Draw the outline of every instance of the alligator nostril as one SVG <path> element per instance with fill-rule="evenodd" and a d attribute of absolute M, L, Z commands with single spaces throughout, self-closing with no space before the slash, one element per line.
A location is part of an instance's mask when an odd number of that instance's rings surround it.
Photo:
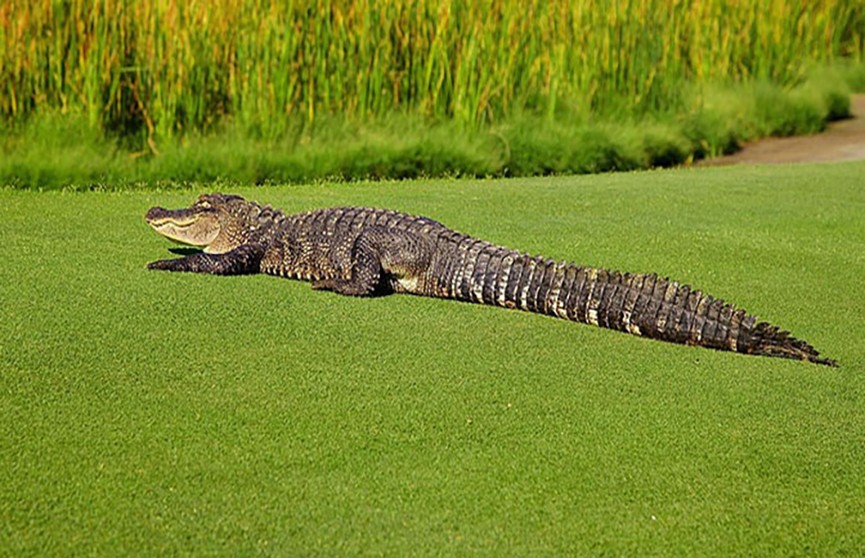
<path fill-rule="evenodd" d="M 150 208 L 147 212 L 145 216 L 146 221 L 150 222 L 165 216 L 168 211 L 161 207 L 156 206 Z"/>

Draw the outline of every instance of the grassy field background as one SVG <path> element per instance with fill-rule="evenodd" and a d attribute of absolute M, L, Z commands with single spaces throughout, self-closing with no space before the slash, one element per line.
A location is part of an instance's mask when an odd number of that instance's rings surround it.
<path fill-rule="evenodd" d="M 724 297 L 807 340 L 840 363 L 840 369 L 670 345 L 536 315 L 447 301 L 401 296 L 364 300 L 311 291 L 307 284 L 263 276 L 226 278 L 147 272 L 144 264 L 167 255 L 168 244 L 145 226 L 143 215 L 150 205 L 181 206 L 214 186 L 172 192 L 82 193 L 0 191 L 0 549 L 9 554 L 433 554 L 477 551 L 496 555 L 539 553 L 820 555 L 857 554 L 865 550 L 865 282 L 865 193 L 861 184 L 865 163 L 690 170 L 490 181 L 432 181 L 231 189 L 290 211 L 340 204 L 385 206 L 431 216 L 457 229 L 533 253 L 632 271 L 657 271 Z"/>

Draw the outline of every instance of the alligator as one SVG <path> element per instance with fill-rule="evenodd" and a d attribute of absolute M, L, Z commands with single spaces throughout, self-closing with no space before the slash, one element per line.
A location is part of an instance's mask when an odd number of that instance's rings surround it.
<path fill-rule="evenodd" d="M 391 210 L 356 207 L 336 207 L 291 214 L 234 195 L 205 194 L 188 208 L 173 210 L 153 206 L 146 214 L 146 221 L 154 230 L 171 240 L 194 247 L 196 251 L 180 258 L 158 260 L 147 264 L 149 269 L 222 275 L 265 274 L 310 281 L 313 288 L 354 296 L 370 296 L 404 293 L 521 309 L 664 341 L 748 354 L 796 359 L 836 367 L 836 361 L 823 357 L 809 344 L 717 298 L 656 274 L 626 273 L 533 256 L 457 232 L 432 219 Z"/>

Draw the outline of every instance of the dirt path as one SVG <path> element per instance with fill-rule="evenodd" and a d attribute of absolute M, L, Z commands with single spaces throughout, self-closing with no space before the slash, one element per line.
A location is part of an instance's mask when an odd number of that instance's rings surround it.
<path fill-rule="evenodd" d="M 700 162 L 701 165 L 764 164 L 810 162 L 832 162 L 865 159 L 865 94 L 851 96 L 851 108 L 852 118 L 830 124 L 824 132 L 816 135 L 785 138 L 767 138 L 745 145 L 742 150 L 734 154 Z"/>

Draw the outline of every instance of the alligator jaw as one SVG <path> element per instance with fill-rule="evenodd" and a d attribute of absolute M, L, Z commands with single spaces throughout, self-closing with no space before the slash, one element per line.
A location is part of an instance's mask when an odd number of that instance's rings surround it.
<path fill-rule="evenodd" d="M 195 216 L 189 211 L 184 209 L 173 211 L 157 206 L 149 209 L 145 217 L 146 221 L 152 226 L 156 226 L 171 221 L 178 225 L 183 223 L 190 224 L 195 221 Z"/>
<path fill-rule="evenodd" d="M 188 245 L 200 247 L 206 247 L 214 241 L 219 233 L 219 226 L 217 221 L 211 213 L 193 211 L 188 209 L 168 210 L 161 207 L 151 207 L 145 217 L 148 224 L 158 233 L 173 241 Z"/>

